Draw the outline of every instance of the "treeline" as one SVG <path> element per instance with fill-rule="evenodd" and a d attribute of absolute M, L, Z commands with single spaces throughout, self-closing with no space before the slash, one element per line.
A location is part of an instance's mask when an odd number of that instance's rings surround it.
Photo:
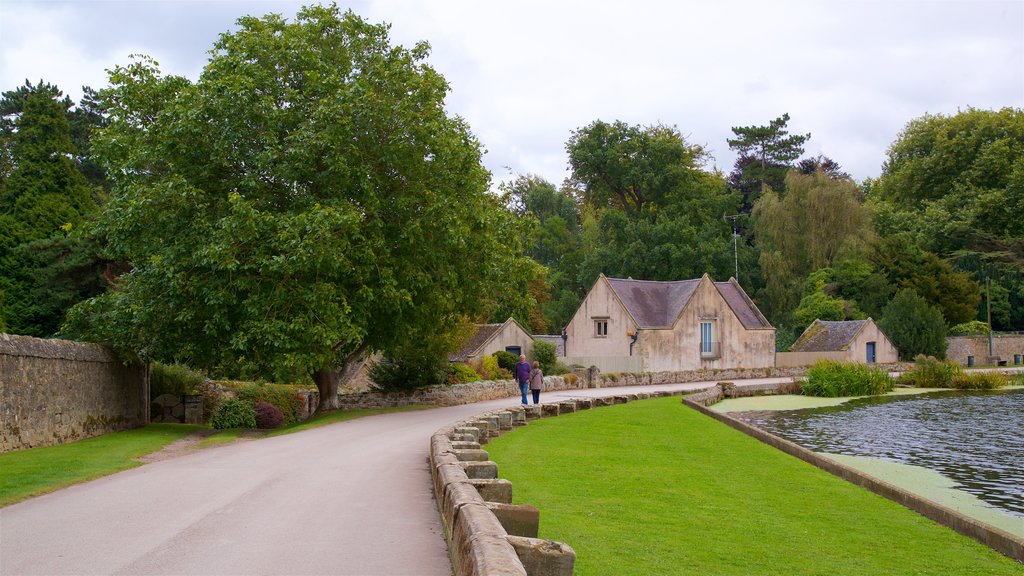
<path fill-rule="evenodd" d="M 760 126 L 735 127 L 728 144 L 739 156 L 729 175 L 709 168 L 711 156 L 673 126 L 596 121 L 567 135 L 570 178 L 558 185 L 528 174 L 490 193 L 480 145 L 462 120 L 443 111 L 447 83 L 423 61 L 430 51 L 425 43 L 408 50 L 390 46 L 386 28 L 333 8 L 313 7 L 289 21 L 276 16 L 242 18 L 236 33 L 222 35 L 199 81 L 166 75 L 147 57 L 112 70 L 109 86 L 74 103 L 52 84 L 27 82 L 0 97 L 0 330 L 37 336 L 67 336 L 103 342 L 138 358 L 186 364 L 218 376 L 277 379 L 313 377 L 324 399 L 369 352 L 382 351 L 394 359 L 435 360 L 456 344 L 468 323 L 516 317 L 535 333 L 560 333 L 598 275 L 654 280 L 736 276 L 778 330 L 783 349 L 814 319 L 877 318 L 905 350 L 931 352 L 948 329 L 989 316 L 995 330 L 1024 330 L 1024 110 L 967 110 L 951 116 L 929 115 L 910 121 L 891 147 L 879 178 L 857 183 L 830 157 L 803 158 L 809 135 L 788 134 L 788 114 Z"/>
<path fill-rule="evenodd" d="M 558 331 L 566 324 L 598 274 L 653 280 L 674 280 L 697 277 L 706 272 L 721 280 L 736 275 L 779 332 L 778 345 L 783 350 L 814 320 L 878 319 L 911 356 L 917 352 L 943 354 L 945 331 L 978 319 L 998 330 L 1024 330 L 1024 111 L 1009 108 L 998 111 L 968 109 L 952 116 L 928 115 L 911 121 L 892 144 L 878 180 L 854 181 L 836 160 L 824 156 L 801 158 L 810 135 L 788 134 L 788 113 L 762 126 L 734 127 L 728 144 L 739 156 L 728 176 L 706 168 L 708 154 L 701 147 L 687 142 L 676 127 L 630 125 L 597 121 L 572 133 L 566 145 L 572 175 L 560 187 L 535 176 L 523 176 L 503 187 L 509 207 L 532 224 L 524 243 L 529 256 L 546 267 L 547 275 L 531 279 L 524 289 L 547 298 L 528 318 L 534 331 Z"/>

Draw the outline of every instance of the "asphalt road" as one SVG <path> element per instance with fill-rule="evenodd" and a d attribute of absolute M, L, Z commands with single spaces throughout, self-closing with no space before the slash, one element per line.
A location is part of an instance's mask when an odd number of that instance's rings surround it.
<path fill-rule="evenodd" d="M 468 405 L 369 417 L 284 436 L 232 444 L 146 465 L 0 509 L 0 575 L 269 575 L 449 575 L 451 571 L 426 461 L 430 435 L 443 426 L 494 408 L 516 405 L 518 397 Z M 628 392 L 703 387 L 709 383 L 631 388 L 613 388 L 545 393 L 542 402 L 571 396 L 604 396 Z"/>

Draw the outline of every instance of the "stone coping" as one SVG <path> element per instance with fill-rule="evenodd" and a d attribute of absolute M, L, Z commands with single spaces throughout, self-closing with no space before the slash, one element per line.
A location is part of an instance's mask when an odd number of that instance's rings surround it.
<path fill-rule="evenodd" d="M 684 390 L 633 393 L 595 398 L 583 398 L 489 411 L 440 429 L 430 439 L 429 460 L 435 496 L 455 576 L 487 575 L 504 576 L 572 576 L 576 552 L 566 544 L 538 538 L 539 511 L 530 505 L 512 505 L 512 483 L 498 477 L 497 464 L 489 460 L 487 452 L 481 448 L 491 439 L 535 419 L 655 397 L 679 396 L 689 392 Z M 717 386 L 712 389 L 721 392 Z"/>
<path fill-rule="evenodd" d="M 711 410 L 708 406 L 728 397 L 747 396 L 757 394 L 793 394 L 793 385 L 764 384 L 756 386 L 757 390 L 744 390 L 748 387 L 738 388 L 727 382 L 723 382 L 712 388 L 706 389 L 684 398 L 683 403 L 756 439 L 852 483 L 872 491 L 952 529 L 1020 562 L 1024 562 L 1024 539 L 894 485 L 765 431 L 724 413 Z"/>
<path fill-rule="evenodd" d="M 46 339 L 0 333 L 0 355 L 19 357 L 29 357 L 66 360 L 84 362 L 115 363 L 123 362 L 109 349 L 96 344 L 84 343 L 58 339 Z"/>

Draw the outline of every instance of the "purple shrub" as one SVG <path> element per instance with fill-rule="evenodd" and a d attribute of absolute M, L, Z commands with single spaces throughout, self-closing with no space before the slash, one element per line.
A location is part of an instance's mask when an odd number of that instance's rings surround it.
<path fill-rule="evenodd" d="M 267 429 L 276 428 L 282 425 L 284 420 L 284 416 L 280 410 L 272 404 L 265 402 L 257 402 L 254 407 L 256 423 L 257 428 L 262 429 Z"/>

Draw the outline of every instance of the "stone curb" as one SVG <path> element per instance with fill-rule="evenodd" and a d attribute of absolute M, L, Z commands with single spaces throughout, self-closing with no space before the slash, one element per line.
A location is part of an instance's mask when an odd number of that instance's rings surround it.
<path fill-rule="evenodd" d="M 707 407 L 727 397 L 793 393 L 793 384 L 769 384 L 738 388 L 733 387 L 732 383 L 723 382 L 712 388 L 703 390 L 682 400 L 688 406 L 760 441 L 811 464 L 845 480 L 874 492 L 954 530 L 1020 562 L 1024 562 L 1024 539 L 1003 530 L 962 514 L 957 511 L 850 467 L 728 415 L 711 410 Z"/>
<path fill-rule="evenodd" d="M 572 413 L 581 410 L 624 403 L 640 399 L 685 395 L 688 391 L 676 390 L 622 395 L 608 398 L 564 400 L 554 403 L 514 407 L 487 412 L 440 429 L 431 437 L 429 458 L 435 495 L 455 576 L 513 575 L 522 576 L 572 576 L 576 553 L 567 544 L 537 538 L 540 511 L 530 505 L 512 505 L 512 483 L 497 477 L 497 465 L 490 460 L 486 451 L 476 447 L 533 419 Z M 722 392 L 716 385 L 713 390 Z"/>

